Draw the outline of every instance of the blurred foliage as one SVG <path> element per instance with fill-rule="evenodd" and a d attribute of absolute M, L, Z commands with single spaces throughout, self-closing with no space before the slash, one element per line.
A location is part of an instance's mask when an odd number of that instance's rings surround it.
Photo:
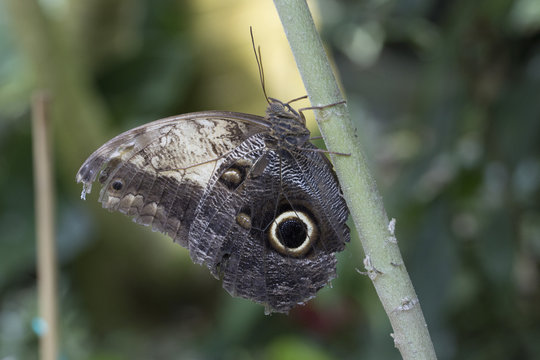
<path fill-rule="evenodd" d="M 261 44 L 272 95 L 279 98 L 300 96 L 296 79 L 271 82 L 272 78 L 295 71 L 292 63 L 286 68 L 268 44 L 276 35 L 277 15 L 257 2 L 245 1 L 9 0 L 0 3 L 0 185 L 4 191 L 0 195 L 0 359 L 37 359 L 37 339 L 30 326 L 36 312 L 33 192 L 29 99 L 35 89 L 45 88 L 52 94 L 57 194 L 57 221 L 60 280 L 61 350 L 64 359 L 169 359 L 173 358 L 272 359 L 399 359 L 389 334 L 391 329 L 368 279 L 357 274 L 362 258 L 357 238 L 340 257 L 339 278 L 307 305 L 284 315 L 264 316 L 262 306 L 230 297 L 204 268 L 190 263 L 187 251 L 121 215 L 103 211 L 93 197 L 82 203 L 73 175 L 91 151 L 118 132 L 164 116 L 205 109 L 220 109 L 264 113 L 264 100 L 260 92 L 247 30 L 253 24 Z M 405 0 L 315 1 L 321 32 L 331 53 L 390 217 L 396 217 L 398 239 L 424 311 L 440 359 L 540 359 L 540 287 L 540 3 L 536 0 Z"/>

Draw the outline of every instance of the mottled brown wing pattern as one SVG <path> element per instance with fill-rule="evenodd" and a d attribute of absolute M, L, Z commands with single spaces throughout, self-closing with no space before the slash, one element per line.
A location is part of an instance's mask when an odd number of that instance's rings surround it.
<path fill-rule="evenodd" d="M 314 151 L 294 149 L 289 150 L 265 148 L 264 144 L 271 141 L 265 133 L 247 139 L 234 153 L 230 154 L 214 174 L 197 207 L 189 236 L 189 248 L 193 261 L 206 264 L 214 275 L 223 279 L 223 286 L 232 295 L 250 299 L 266 305 L 267 312 L 288 312 L 293 306 L 305 302 L 315 296 L 316 292 L 336 276 L 336 252 L 341 251 L 349 240 L 349 229 L 345 224 L 348 214 L 343 198 L 339 196 L 326 196 L 330 194 L 340 194 L 339 186 L 323 155 Z M 290 210 L 306 214 L 312 218 L 318 229 L 317 238 L 303 256 L 287 256 L 275 250 L 268 240 L 272 223 L 283 213 Z M 236 188 L 232 189 L 230 185 L 222 181 L 223 174 L 232 167 L 237 169 L 239 161 L 254 165 L 264 157 L 267 165 L 260 174 L 245 172 Z M 248 229 L 243 222 L 244 217 L 238 218 L 238 214 L 246 214 L 251 220 L 251 225 Z M 304 144 L 308 148 L 315 148 L 310 144 Z M 204 239 L 213 238 L 211 244 Z"/>
<path fill-rule="evenodd" d="M 112 139 L 93 153 L 81 167 L 77 175 L 77 182 L 83 182 L 83 199 L 91 190 L 91 186 L 99 173 L 99 181 L 102 185 L 100 197 L 103 207 L 129 215 L 138 223 L 151 226 L 153 230 L 159 231 L 169 235 L 183 246 L 187 246 L 187 234 L 191 218 L 208 181 L 227 153 L 233 150 L 248 137 L 265 129 L 263 125 L 255 122 L 258 117 L 253 116 L 253 121 L 242 121 L 235 118 L 243 114 L 219 112 L 201 112 L 159 120 L 141 127 L 130 130 Z M 187 224 L 182 223 L 187 218 Z"/>
<path fill-rule="evenodd" d="M 188 114 L 157 121 L 121 134 L 103 145 L 86 160 L 77 174 L 77 181 L 83 183 L 83 199 L 97 177 L 102 186 L 100 200 L 105 208 L 127 214 L 136 221 L 166 234 L 188 249 L 193 262 L 206 265 L 214 276 L 222 278 L 224 288 L 232 295 L 250 299 L 265 305 L 267 312 L 287 312 L 294 306 L 313 298 L 317 291 L 336 276 L 336 252 L 342 251 L 350 236 L 346 223 L 348 212 L 330 163 L 308 140 L 309 133 L 299 115 L 287 104 L 272 99 L 265 118 L 247 114 L 227 112 L 205 112 Z"/>

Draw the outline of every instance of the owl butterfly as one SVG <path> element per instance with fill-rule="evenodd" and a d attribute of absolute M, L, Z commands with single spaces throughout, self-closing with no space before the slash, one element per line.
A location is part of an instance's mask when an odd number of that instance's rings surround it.
<path fill-rule="evenodd" d="M 96 177 L 102 185 L 99 200 L 105 208 L 127 214 L 136 222 L 168 235 L 176 242 L 188 249 L 194 263 L 205 264 L 216 278 L 222 279 L 224 287 L 231 295 L 249 299 L 265 305 L 266 312 L 288 312 L 294 305 L 305 303 L 336 276 L 336 253 L 343 250 L 350 237 L 347 225 L 348 212 L 331 164 L 323 153 L 309 142 L 310 134 L 301 111 L 297 112 L 287 103 L 267 97 L 268 106 L 264 117 L 228 111 L 206 111 L 175 116 L 155 121 L 120 134 L 103 145 L 86 160 L 76 175 L 76 180 L 83 183 L 82 199 L 89 192 Z M 264 93 L 264 79 L 259 53 L 255 51 Z"/>

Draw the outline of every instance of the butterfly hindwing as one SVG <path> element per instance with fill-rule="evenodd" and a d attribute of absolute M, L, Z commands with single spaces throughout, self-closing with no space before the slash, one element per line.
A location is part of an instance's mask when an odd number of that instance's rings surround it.
<path fill-rule="evenodd" d="M 330 191 L 340 191 L 336 180 L 320 153 L 308 150 L 292 152 L 265 147 L 265 135 L 256 135 L 246 140 L 236 151 L 226 158 L 211 180 L 200 201 L 189 233 L 189 246 L 191 255 L 195 262 L 205 263 L 216 277 L 222 278 L 224 288 L 234 296 L 244 297 L 266 305 L 269 311 L 286 312 L 295 305 L 306 301 L 315 296 L 317 291 L 335 277 L 336 252 L 342 250 L 350 232 L 345 224 L 348 215 L 342 197 L 334 197 L 329 200 L 323 195 Z M 276 249 L 271 240 L 272 224 L 284 213 L 302 213 L 311 220 L 315 228 L 313 238 L 306 251 L 300 254 L 290 254 Z M 238 174 L 235 182 L 228 181 L 228 173 Z M 323 169 L 314 163 L 324 164 Z M 333 210 L 328 213 L 325 208 Z"/>

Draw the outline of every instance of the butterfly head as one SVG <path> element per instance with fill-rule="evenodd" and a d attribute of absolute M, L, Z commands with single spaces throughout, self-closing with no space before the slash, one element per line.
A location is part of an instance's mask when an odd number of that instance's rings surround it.
<path fill-rule="evenodd" d="M 305 117 L 291 107 L 288 103 L 284 103 L 276 99 L 269 98 L 269 104 L 266 111 L 266 117 L 272 124 L 272 129 L 273 135 L 278 141 L 286 145 L 301 146 L 308 141 L 310 137 L 310 133 L 305 124 Z"/>

